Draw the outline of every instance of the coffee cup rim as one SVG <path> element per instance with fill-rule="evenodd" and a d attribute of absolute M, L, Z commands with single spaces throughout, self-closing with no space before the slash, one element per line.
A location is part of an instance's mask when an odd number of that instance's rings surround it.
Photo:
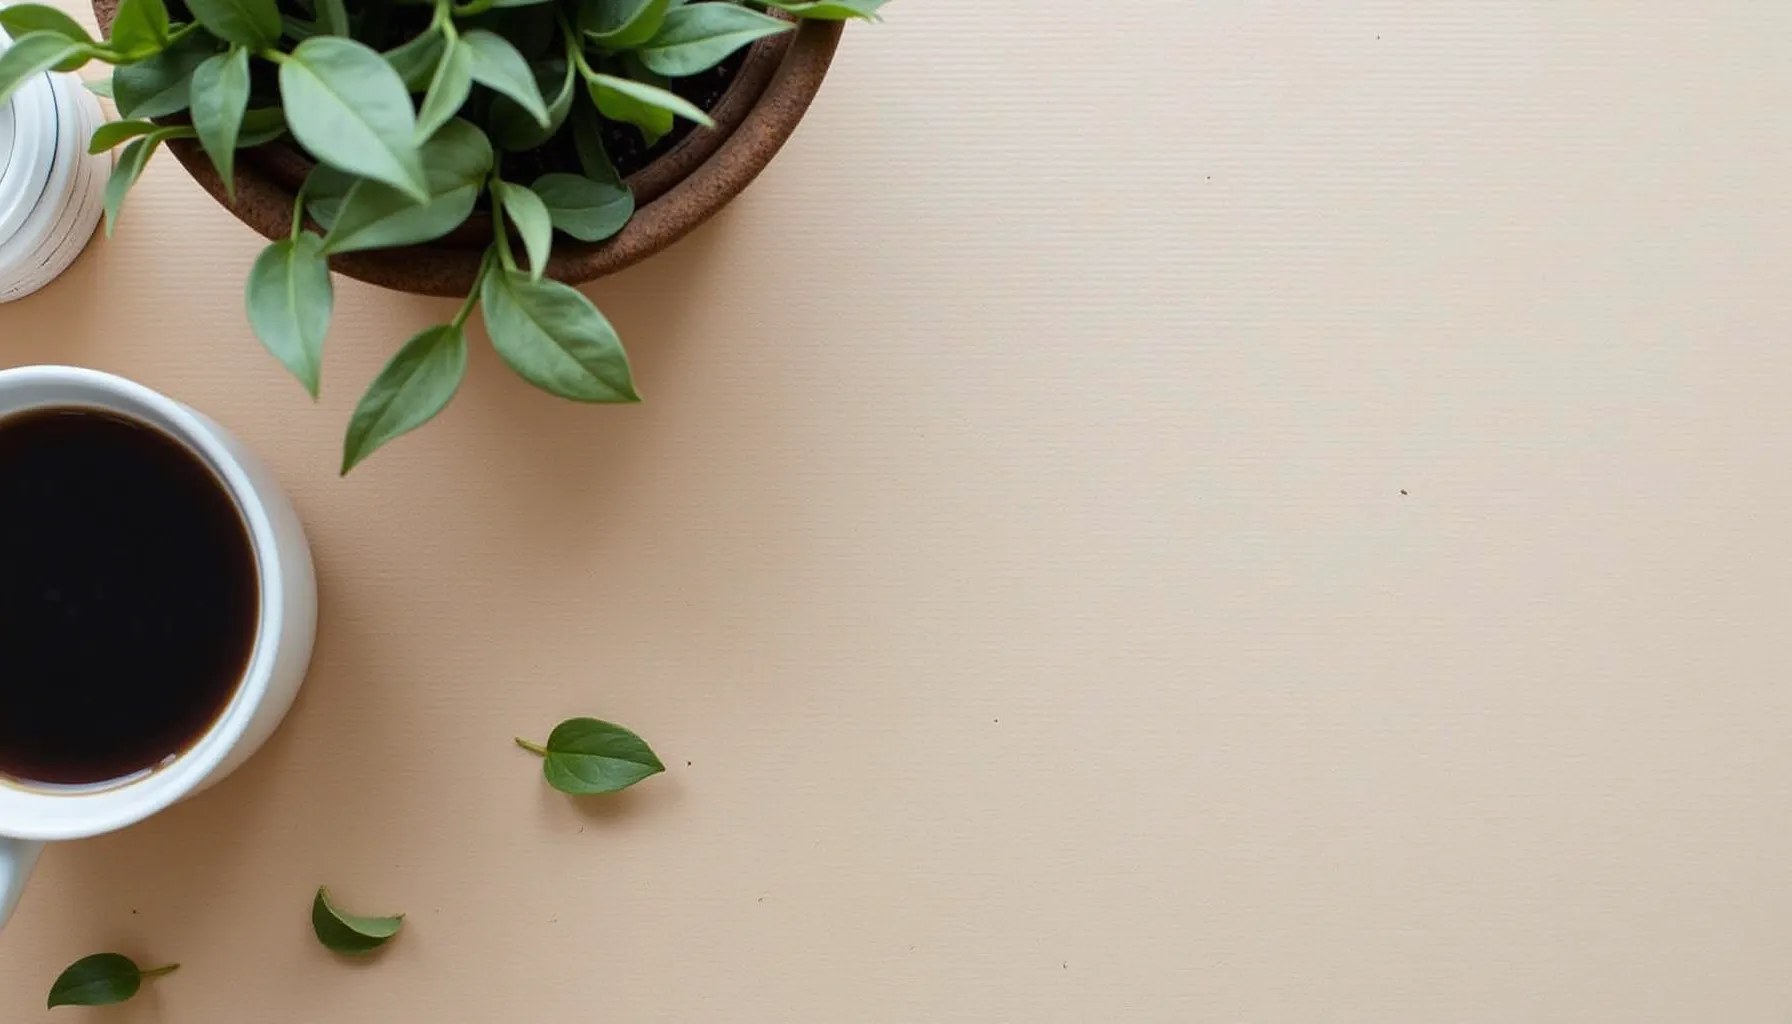
<path fill-rule="evenodd" d="M 172 760 L 138 777 L 105 788 L 40 788 L 0 778 L 0 835 L 41 841 L 83 838 L 124 828 L 169 807 L 205 784 L 242 740 L 269 691 L 285 618 L 284 585 L 273 523 L 248 473 L 218 427 L 196 411 L 146 386 L 103 371 L 64 366 L 31 366 L 0 370 L 0 418 L 39 408 L 61 406 L 96 408 L 127 417 L 167 433 L 191 449 L 220 480 L 237 507 L 248 532 L 256 564 L 259 607 L 252 651 L 230 701 L 204 735 Z"/>

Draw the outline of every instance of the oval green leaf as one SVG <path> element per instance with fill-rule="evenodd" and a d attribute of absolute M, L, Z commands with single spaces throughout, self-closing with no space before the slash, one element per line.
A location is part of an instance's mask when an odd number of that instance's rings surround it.
<path fill-rule="evenodd" d="M 40 4 L 27 3 L 0 8 L 0 28 L 16 39 L 34 32 L 48 32 L 62 36 L 70 41 L 87 45 L 93 44 L 94 40 L 84 27 L 60 9 Z"/>
<path fill-rule="evenodd" d="M 419 139 L 427 139 L 435 134 L 436 130 L 455 117 L 470 95 L 473 82 L 471 71 L 471 48 L 457 41 L 446 47 L 439 61 L 419 111 L 416 132 Z"/>
<path fill-rule="evenodd" d="M 279 108 L 261 108 L 245 112 L 237 141 L 237 148 L 245 149 L 263 145 L 287 134 L 284 111 Z"/>
<path fill-rule="evenodd" d="M 481 293 L 482 315 L 494 348 L 513 371 L 544 391 L 573 400 L 598 403 L 638 401 L 625 351 L 612 326 L 581 292 L 552 280 L 534 281 L 526 273 L 495 270 L 487 274 Z"/>
<path fill-rule="evenodd" d="M 763 38 L 792 30 L 794 23 L 727 2 L 688 3 L 670 11 L 658 33 L 636 53 L 642 63 L 654 72 L 671 77 L 685 77 L 709 70 L 743 47 Z"/>
<path fill-rule="evenodd" d="M 368 388 L 356 408 L 347 431 L 341 473 L 345 475 L 383 445 L 430 421 L 444 409 L 462 383 L 467 365 L 467 347 L 463 330 L 451 324 L 432 327 L 415 336 L 392 358 Z"/>
<path fill-rule="evenodd" d="M 153 122 L 145 120 L 122 120 L 105 122 L 96 128 L 90 139 L 88 150 L 90 154 L 97 154 L 109 150 L 130 139 L 146 135 L 158 130 L 159 126 Z"/>
<path fill-rule="evenodd" d="M 823 20 L 838 21 L 852 19 L 872 21 L 879 20 L 877 13 L 889 0 L 762 0 L 766 6 L 778 9 L 807 20 Z"/>
<path fill-rule="evenodd" d="M 122 211 L 122 204 L 161 142 L 173 133 L 171 129 L 159 129 L 130 143 L 118 158 L 103 190 L 105 229 L 106 236 L 111 238 Z"/>
<path fill-rule="evenodd" d="M 625 227 L 635 210 L 635 200 L 631 190 L 618 183 L 600 182 L 573 174 L 551 173 L 537 180 L 531 188 L 545 205 L 553 227 L 580 241 L 597 242 L 613 236 Z"/>
<path fill-rule="evenodd" d="M 53 983 L 47 999 L 47 1007 L 110 1005 L 125 1002 L 137 994 L 144 980 L 173 972 L 180 965 L 176 964 L 143 971 L 129 957 L 115 953 L 101 953 L 82 958 L 64 970 Z"/>
<path fill-rule="evenodd" d="M 521 152 L 542 146 L 564 126 L 577 92 L 577 67 L 565 59 L 555 58 L 538 63 L 533 70 L 539 90 L 547 100 L 549 120 L 545 126 L 536 123 L 531 116 L 507 96 L 499 95 L 493 98 L 489 119 L 494 143 L 508 152 Z"/>
<path fill-rule="evenodd" d="M 256 50 L 272 47 L 278 42 L 282 31 L 281 15 L 275 0 L 186 0 L 187 6 L 197 21 L 219 39 Z"/>
<path fill-rule="evenodd" d="M 238 45 L 226 54 L 214 55 L 199 65 L 193 74 L 191 90 L 192 123 L 201 144 L 226 187 L 228 197 L 234 202 L 234 163 L 238 140 L 249 99 L 250 86 L 249 51 Z"/>
<path fill-rule="evenodd" d="M 121 54 L 142 53 L 153 53 L 161 49 L 169 39 L 169 15 L 163 0 L 121 0 L 114 17 L 108 42 L 111 49 Z"/>
<path fill-rule="evenodd" d="M 382 54 L 383 59 L 399 74 L 409 92 L 420 93 L 426 91 L 432 81 L 446 42 L 444 36 L 438 31 L 430 29 L 403 44 Z"/>
<path fill-rule="evenodd" d="M 324 251 L 328 254 L 415 244 L 439 238 L 461 225 L 471 213 L 494 161 L 493 149 L 483 133 L 467 121 L 456 119 L 443 126 L 422 148 L 421 155 L 428 169 L 430 198 L 422 204 L 382 183 L 364 180 L 350 186 L 337 204 L 329 204 L 329 197 L 342 179 L 319 178 L 309 208 L 321 224 L 328 220 Z"/>
<path fill-rule="evenodd" d="M 320 237 L 307 231 L 294 240 L 285 240 L 268 245 L 252 267 L 247 284 L 246 307 L 252 328 L 265 347 L 302 383 L 314 398 L 318 395 L 321 370 L 322 346 L 329 327 L 333 306 L 333 289 Z"/>
<path fill-rule="evenodd" d="M 527 61 L 511 42 L 491 31 L 477 29 L 464 33 L 460 38 L 461 44 L 468 49 L 470 60 L 469 70 L 474 81 L 512 99 L 543 127 L 550 123 L 547 106 Z"/>
<path fill-rule="evenodd" d="M 216 41 L 205 32 L 194 32 L 146 60 L 116 67 L 113 76 L 114 97 L 121 115 L 128 118 L 158 118 L 188 109 L 191 77 L 198 65 L 215 53 L 218 47 Z"/>
<path fill-rule="evenodd" d="M 620 791 L 665 770 L 663 763 L 639 736 L 622 726 L 591 718 L 575 718 L 562 723 L 554 729 L 545 746 L 517 739 L 518 746 L 544 757 L 543 770 L 548 785 L 562 792 L 574 795 L 594 795 Z"/>
<path fill-rule="evenodd" d="M 546 207 L 541 198 L 527 188 L 499 180 L 492 185 L 495 198 L 522 238 L 529 261 L 532 279 L 538 282 L 542 279 L 551 250 L 553 225 Z"/>
<path fill-rule="evenodd" d="M 402 928 L 403 916 L 366 917 L 349 914 L 332 905 L 326 887 L 320 887 L 315 897 L 312 912 L 312 921 L 315 934 L 321 944 L 335 953 L 353 956 L 366 955 L 386 944 Z"/>
<path fill-rule="evenodd" d="M 401 76 L 377 53 L 359 42 L 334 36 L 318 36 L 302 42 L 280 66 L 279 81 L 288 126 L 295 138 L 318 158 L 347 172 L 386 183 L 421 200 L 428 199 L 427 180 L 417 149 L 415 112 Z"/>
<path fill-rule="evenodd" d="M 622 179 L 608 155 L 602 138 L 601 121 L 594 106 L 586 103 L 575 103 L 571 119 L 576 153 L 584 176 L 598 182 L 621 185 Z"/>
<path fill-rule="evenodd" d="M 604 49 L 614 51 L 632 49 L 646 43 L 659 29 L 672 5 L 671 0 L 583 0 L 579 9 L 579 27 L 593 43 Z"/>
<path fill-rule="evenodd" d="M 0 54 L 0 104 L 4 104 L 13 92 L 22 84 L 56 67 L 66 60 L 85 53 L 85 46 L 54 32 L 38 31 L 18 38 Z"/>
<path fill-rule="evenodd" d="M 601 113 L 613 120 L 621 120 L 647 129 L 651 126 L 642 122 L 641 118 L 650 118 L 652 126 L 664 123 L 669 130 L 672 115 L 680 116 L 706 127 L 713 127 L 714 123 L 707 113 L 671 91 L 652 85 L 606 74 L 592 75 L 588 82 L 593 99 Z"/>

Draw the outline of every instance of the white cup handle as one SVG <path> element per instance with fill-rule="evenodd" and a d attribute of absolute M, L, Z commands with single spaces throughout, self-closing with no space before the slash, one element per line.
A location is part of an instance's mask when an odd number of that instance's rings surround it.
<path fill-rule="evenodd" d="M 4 925 L 12 913 L 23 891 L 43 847 L 43 843 L 4 837 L 0 837 L 0 927 Z"/>

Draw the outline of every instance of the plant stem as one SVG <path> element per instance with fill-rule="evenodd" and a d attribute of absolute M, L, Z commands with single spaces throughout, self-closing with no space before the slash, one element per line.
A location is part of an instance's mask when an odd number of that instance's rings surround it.
<path fill-rule="evenodd" d="M 493 252 L 489 247 L 482 261 L 476 278 L 462 306 L 450 323 L 457 329 L 462 328 L 471 315 L 480 297 L 483 283 L 493 262 Z"/>
<path fill-rule="evenodd" d="M 269 48 L 261 51 L 257 54 L 264 59 L 276 64 L 282 64 L 288 59 L 288 55 L 276 49 Z"/>
<path fill-rule="evenodd" d="M 153 978 L 169 974 L 177 970 L 181 966 L 177 963 L 146 970 L 140 972 L 142 978 L 147 980 Z"/>
<path fill-rule="evenodd" d="M 290 240 L 296 242 L 302 233 L 304 217 L 305 189 L 301 187 L 295 197 Z"/>
<path fill-rule="evenodd" d="M 539 756 L 546 757 L 549 752 L 545 747 L 530 742 L 519 737 L 514 740 L 516 744 L 523 749 Z"/>
<path fill-rule="evenodd" d="M 506 271 L 517 272 L 517 266 L 510 249 L 503 205 L 494 187 L 492 191 L 492 217 L 494 229 L 494 245 L 501 263 Z M 498 180 L 495 170 L 491 179 L 494 186 Z"/>

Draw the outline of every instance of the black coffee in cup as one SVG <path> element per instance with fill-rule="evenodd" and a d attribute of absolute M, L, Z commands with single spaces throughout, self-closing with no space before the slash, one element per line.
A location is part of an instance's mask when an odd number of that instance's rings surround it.
<path fill-rule="evenodd" d="M 154 427 L 107 411 L 81 407 L 50 407 L 0 417 L 0 774 L 23 783 L 87 785 L 131 777 L 175 758 L 203 737 L 228 705 L 252 657 L 259 616 L 259 581 L 254 548 L 236 501 L 206 462 L 182 442 Z"/>

